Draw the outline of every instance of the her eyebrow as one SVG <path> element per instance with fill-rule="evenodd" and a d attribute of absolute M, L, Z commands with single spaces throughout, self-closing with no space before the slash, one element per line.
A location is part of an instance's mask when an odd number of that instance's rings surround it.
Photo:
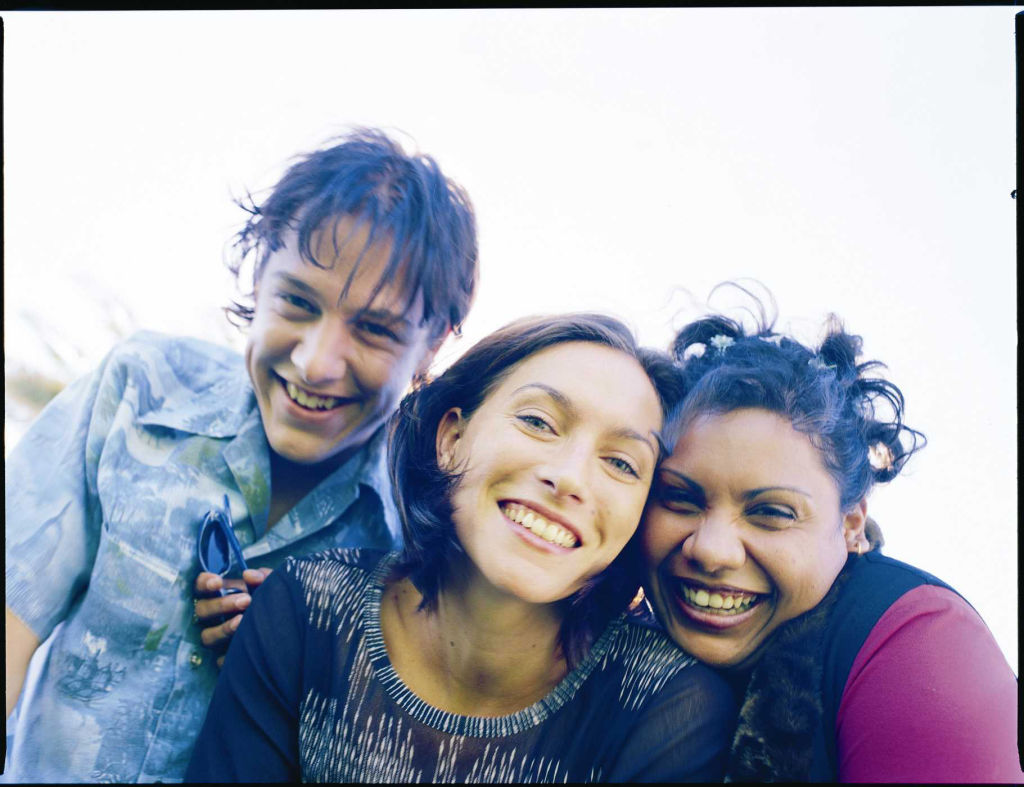
<path fill-rule="evenodd" d="M 696 497 L 699 504 L 703 504 L 707 501 L 704 489 L 699 483 L 682 473 L 666 467 L 659 468 L 659 474 L 672 476 L 683 485 Z"/>
<path fill-rule="evenodd" d="M 578 410 L 569 398 L 557 389 L 542 383 L 528 383 L 514 390 L 513 395 L 532 388 L 540 389 L 551 398 L 572 417 L 578 417 Z M 638 441 L 647 446 L 656 460 L 658 455 L 658 449 L 652 441 L 640 433 L 627 427 L 616 429 L 612 436 Z"/>
<path fill-rule="evenodd" d="M 809 499 L 814 498 L 811 494 L 797 487 L 783 486 L 773 486 L 769 487 L 758 488 L 746 491 L 743 495 L 743 499 L 748 500 L 752 499 L 765 492 L 774 491 L 787 491 L 799 494 Z"/>

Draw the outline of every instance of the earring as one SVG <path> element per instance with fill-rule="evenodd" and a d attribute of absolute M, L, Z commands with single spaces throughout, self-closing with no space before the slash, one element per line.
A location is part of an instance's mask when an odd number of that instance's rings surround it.
<path fill-rule="evenodd" d="M 860 557 L 862 552 L 862 543 L 859 539 L 857 542 L 857 556 Z"/>

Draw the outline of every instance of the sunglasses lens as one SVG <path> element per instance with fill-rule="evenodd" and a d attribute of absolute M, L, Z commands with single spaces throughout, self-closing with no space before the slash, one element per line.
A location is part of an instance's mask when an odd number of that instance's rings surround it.
<path fill-rule="evenodd" d="M 228 541 L 221 525 L 217 521 L 209 520 L 203 526 L 198 545 L 200 563 L 204 571 L 219 574 L 225 574 L 230 567 L 230 553 Z"/>

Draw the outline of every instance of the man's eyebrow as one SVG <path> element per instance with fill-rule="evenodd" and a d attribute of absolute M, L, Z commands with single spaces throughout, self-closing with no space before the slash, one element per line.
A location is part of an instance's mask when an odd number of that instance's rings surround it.
<path fill-rule="evenodd" d="M 379 321 L 390 326 L 396 326 L 406 329 L 411 328 L 412 324 L 410 320 L 402 313 L 396 313 L 384 308 L 365 308 L 358 311 L 359 318 L 366 318 Z"/>
<path fill-rule="evenodd" d="M 271 278 L 275 278 L 290 286 L 307 294 L 315 297 L 319 300 L 320 294 L 318 290 L 295 276 L 285 272 L 278 271 L 271 274 Z"/>
<path fill-rule="evenodd" d="M 571 415 L 576 416 L 578 412 L 574 404 L 559 390 L 542 383 L 528 383 L 516 389 L 513 395 L 532 388 L 536 388 L 542 390 Z M 638 441 L 646 445 L 657 461 L 658 450 L 655 444 L 649 439 L 640 433 L 627 427 L 623 427 L 613 431 L 613 436 Z"/>

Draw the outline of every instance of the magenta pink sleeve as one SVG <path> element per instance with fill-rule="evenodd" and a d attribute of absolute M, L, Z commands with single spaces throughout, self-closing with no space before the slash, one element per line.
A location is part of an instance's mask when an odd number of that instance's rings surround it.
<path fill-rule="evenodd" d="M 889 608 L 870 633 L 852 665 L 839 708 L 836 724 L 839 777 L 842 782 L 991 782 L 1024 783 L 1018 752 L 1017 729 L 1017 683 L 1010 667 L 983 620 L 963 599 L 945 588 L 924 585 L 910 590 Z"/>

